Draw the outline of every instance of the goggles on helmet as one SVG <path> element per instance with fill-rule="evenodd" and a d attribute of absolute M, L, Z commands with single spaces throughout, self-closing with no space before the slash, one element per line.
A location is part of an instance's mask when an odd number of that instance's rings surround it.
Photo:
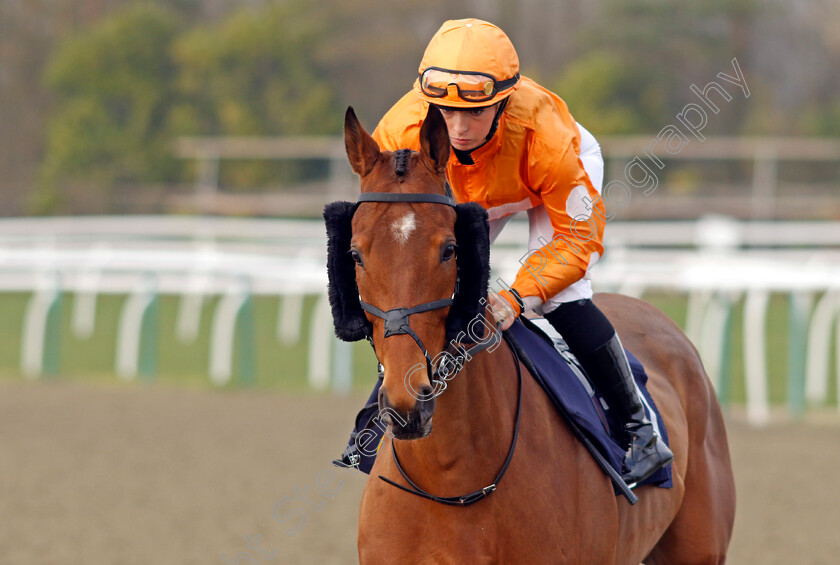
<path fill-rule="evenodd" d="M 490 74 L 479 72 L 449 70 L 436 67 L 428 67 L 420 75 L 419 81 L 421 90 L 425 95 L 435 98 L 442 98 L 447 95 L 449 85 L 454 85 L 460 98 L 465 101 L 478 103 L 492 100 L 498 93 L 514 86 L 520 78 L 518 73 L 509 79 L 499 81 Z"/>

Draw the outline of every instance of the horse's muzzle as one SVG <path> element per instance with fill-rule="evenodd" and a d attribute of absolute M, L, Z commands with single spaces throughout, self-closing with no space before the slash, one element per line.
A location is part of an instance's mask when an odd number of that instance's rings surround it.
<path fill-rule="evenodd" d="M 392 407 L 389 401 L 387 393 L 384 389 L 380 389 L 378 400 L 380 421 L 386 424 L 394 438 L 402 440 L 420 439 L 428 436 L 432 428 L 432 417 L 435 409 L 436 399 L 433 395 L 431 387 L 423 387 L 429 389 L 420 392 L 427 400 L 417 400 L 413 409 L 407 412 L 399 411 Z"/>

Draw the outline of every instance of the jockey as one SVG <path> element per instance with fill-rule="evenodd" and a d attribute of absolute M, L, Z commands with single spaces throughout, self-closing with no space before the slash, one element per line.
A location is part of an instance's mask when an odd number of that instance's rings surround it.
<path fill-rule="evenodd" d="M 383 150 L 420 149 L 419 131 L 430 104 L 438 107 L 443 115 L 453 150 L 446 173 L 457 202 L 478 202 L 488 211 L 491 242 L 515 212 L 528 211 L 531 253 L 508 288 L 489 295 L 490 305 L 502 329 L 507 329 L 525 309 L 543 315 L 566 341 L 594 385 L 623 424 L 611 433 L 627 448 L 623 478 L 632 487 L 672 460 L 672 454 L 647 418 L 625 352 L 611 323 L 592 301 L 590 270 L 603 253 L 602 236 L 606 216 L 600 196 L 604 164 L 596 139 L 573 119 L 563 99 L 520 74 L 518 55 L 503 30 L 479 19 L 446 21 L 432 39 L 425 51 L 413 89 L 399 100 L 384 116 L 372 135 Z M 377 386 L 364 410 L 360 413 L 350 442 L 337 466 L 357 466 L 360 458 L 353 438 L 376 413 Z"/>

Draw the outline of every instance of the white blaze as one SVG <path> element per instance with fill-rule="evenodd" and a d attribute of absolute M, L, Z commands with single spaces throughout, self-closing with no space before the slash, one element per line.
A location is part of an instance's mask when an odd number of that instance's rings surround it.
<path fill-rule="evenodd" d="M 416 227 L 414 212 L 409 212 L 399 219 L 394 221 L 391 225 L 392 232 L 397 242 L 404 244 Z"/>

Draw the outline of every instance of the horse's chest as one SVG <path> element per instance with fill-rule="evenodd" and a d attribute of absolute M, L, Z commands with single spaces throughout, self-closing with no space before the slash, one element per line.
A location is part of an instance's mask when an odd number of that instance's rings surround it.
<path fill-rule="evenodd" d="M 468 507 L 449 507 L 406 494 L 397 500 L 386 490 L 379 492 L 366 492 L 362 510 L 364 523 L 360 525 L 359 548 L 361 565 L 404 563 L 437 565 L 456 564 L 498 565 L 513 563 L 545 564 L 576 563 L 575 555 L 587 554 L 593 563 L 609 563 L 611 558 L 597 554 L 605 549 L 603 542 L 610 529 L 592 528 L 592 524 L 587 524 L 588 532 L 579 527 L 580 521 L 571 519 L 561 504 L 545 504 L 545 498 L 524 500 L 520 497 L 508 497 L 504 491 L 497 491 L 488 498 Z"/>

